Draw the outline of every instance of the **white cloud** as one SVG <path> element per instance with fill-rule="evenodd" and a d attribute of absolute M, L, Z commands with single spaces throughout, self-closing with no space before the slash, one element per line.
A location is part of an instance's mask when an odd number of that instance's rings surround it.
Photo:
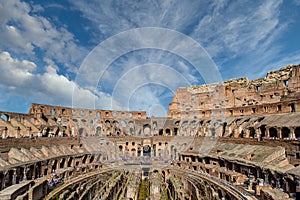
<path fill-rule="evenodd" d="M 205 44 L 205 45 L 212 56 L 215 57 L 226 52 L 227 56 L 230 51 L 233 55 L 241 54 L 246 57 L 248 53 L 253 53 L 254 50 L 261 49 L 266 49 L 269 45 L 268 39 L 277 33 L 277 29 L 280 28 L 279 20 L 280 6 L 283 1 L 267 1 L 259 6 L 259 4 L 240 2 L 232 2 L 224 7 L 224 3 L 221 2 L 222 5 L 216 4 L 212 13 L 208 13 L 199 23 L 193 34 L 193 37 Z"/>
<path fill-rule="evenodd" d="M 43 9 L 39 6 L 34 5 L 32 10 L 29 4 L 15 0 L 11 0 L 7 1 L 0 1 L 0 48 L 8 50 L 18 54 L 25 54 L 33 58 L 36 50 L 46 51 L 44 56 L 52 59 L 59 63 L 63 64 L 67 67 L 71 67 L 81 61 L 86 52 L 85 49 L 77 45 L 73 34 L 71 33 L 63 27 L 57 27 L 44 17 L 37 15 L 35 11 Z"/>
<path fill-rule="evenodd" d="M 72 106 L 73 92 L 81 98 L 76 102 L 76 106 L 81 106 L 90 105 L 85 101 L 90 100 L 90 101 L 98 99 L 91 91 L 79 87 L 72 81 L 68 80 L 65 76 L 57 74 L 57 70 L 50 65 L 46 67 L 46 72 L 42 74 L 34 74 L 37 67 L 35 63 L 25 60 L 20 61 L 20 60 L 11 57 L 11 55 L 7 52 L 0 52 L 0 84 L 8 93 L 12 93 L 24 97 L 29 97 L 36 100 L 55 104 Z"/>
<path fill-rule="evenodd" d="M 281 45 L 277 43 L 278 39 L 286 30 L 287 26 L 290 23 L 287 17 L 283 22 L 280 18 L 280 13 L 283 1 L 269 1 L 261 2 L 245 1 L 241 2 L 237 1 L 221 1 L 217 0 L 209 2 L 205 1 L 166 1 L 162 2 L 154 0 L 150 1 L 145 0 L 139 3 L 133 2 L 108 1 L 100 3 L 96 1 L 90 4 L 80 1 L 70 1 L 75 7 L 82 12 L 83 16 L 91 21 L 99 30 L 95 32 L 95 37 L 98 33 L 100 39 L 105 39 L 120 32 L 139 27 L 165 27 L 185 33 L 195 39 L 205 47 L 208 52 L 213 58 L 218 60 L 218 63 L 222 69 L 230 62 L 238 60 L 241 61 L 235 65 L 247 62 L 249 68 L 256 70 L 259 65 L 263 66 L 271 62 L 274 57 L 279 53 Z M 268 57 L 263 55 L 273 55 Z"/>

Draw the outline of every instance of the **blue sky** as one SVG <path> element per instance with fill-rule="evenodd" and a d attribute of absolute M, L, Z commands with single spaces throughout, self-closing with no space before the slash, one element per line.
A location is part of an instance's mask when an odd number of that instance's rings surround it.
<path fill-rule="evenodd" d="M 147 110 L 149 115 L 164 116 L 167 112 L 167 106 L 171 101 L 177 87 L 214 82 L 236 77 L 247 77 L 251 79 L 263 77 L 268 71 L 278 69 L 286 65 L 300 63 L 300 0 L 280 1 L 199 1 L 174 1 L 167 0 L 161 1 L 150 0 L 134 1 L 87 1 L 35 1 L 1 0 L 0 8 L 0 110 L 26 113 L 32 102 L 66 106 L 126 110 Z"/>

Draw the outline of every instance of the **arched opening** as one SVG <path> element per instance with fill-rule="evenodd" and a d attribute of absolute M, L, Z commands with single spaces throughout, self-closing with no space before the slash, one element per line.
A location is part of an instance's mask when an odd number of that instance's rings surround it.
<path fill-rule="evenodd" d="M 53 107 L 51 110 L 51 115 L 54 116 L 55 114 L 55 109 Z"/>
<path fill-rule="evenodd" d="M 249 136 L 250 138 L 254 138 L 256 133 L 255 134 L 255 130 L 254 127 L 250 127 L 249 130 L 250 132 Z"/>
<path fill-rule="evenodd" d="M 141 155 L 141 149 L 142 148 L 138 147 L 137 154 L 138 157 L 142 156 Z"/>
<path fill-rule="evenodd" d="M 101 113 L 99 112 L 97 112 L 97 118 L 100 119 L 101 117 Z"/>
<path fill-rule="evenodd" d="M 168 127 L 165 131 L 166 131 L 166 135 L 169 135 L 167 136 L 171 135 L 171 131 Z"/>
<path fill-rule="evenodd" d="M 297 127 L 295 130 L 295 139 L 296 137 L 299 141 L 300 139 L 300 127 Z"/>
<path fill-rule="evenodd" d="M 244 138 L 244 130 L 242 130 L 240 134 L 240 138 Z"/>
<path fill-rule="evenodd" d="M 290 129 L 286 127 L 283 127 L 282 130 L 282 139 L 290 138 L 289 137 L 290 133 Z"/>
<path fill-rule="evenodd" d="M 133 148 L 132 147 L 131 152 L 132 157 L 134 157 L 136 154 L 136 150 L 137 149 Z"/>
<path fill-rule="evenodd" d="M 147 156 L 150 157 L 151 155 L 151 147 L 148 145 L 147 145 L 143 147 L 143 156 Z"/>
<path fill-rule="evenodd" d="M 143 127 L 143 132 L 145 135 L 149 135 L 151 131 L 151 126 L 149 124 L 145 124 Z"/>
<path fill-rule="evenodd" d="M 101 126 L 97 126 L 96 129 L 96 135 L 99 135 L 101 132 Z"/>
<path fill-rule="evenodd" d="M 178 132 L 178 128 L 176 126 L 174 129 L 174 135 L 177 136 Z"/>
<path fill-rule="evenodd" d="M 159 135 L 162 136 L 163 134 L 163 129 L 159 129 Z"/>
<path fill-rule="evenodd" d="M 79 136 L 82 137 L 84 132 L 84 128 L 80 128 L 78 132 L 79 132 Z"/>
<path fill-rule="evenodd" d="M 131 135 L 133 135 L 135 131 L 134 128 L 134 124 L 131 120 L 128 124 L 129 126 L 129 131 Z"/>
<path fill-rule="evenodd" d="M 260 127 L 261 137 L 265 137 L 266 126 L 264 125 L 263 125 Z"/>
<path fill-rule="evenodd" d="M 296 104 L 292 103 L 290 105 L 289 103 L 290 111 L 291 112 L 296 112 L 295 105 Z"/>
<path fill-rule="evenodd" d="M 5 114 L 2 114 L 1 117 L 4 121 L 9 121 L 9 116 Z"/>
<path fill-rule="evenodd" d="M 67 167 L 71 167 L 72 165 L 73 159 L 74 158 L 70 157 L 68 162 Z"/>
<path fill-rule="evenodd" d="M 53 165 L 52 166 L 51 172 L 54 172 L 57 168 L 57 160 L 55 160 Z"/>
<path fill-rule="evenodd" d="M 123 146 L 121 144 L 119 147 L 119 151 L 122 152 L 123 150 Z"/>
<path fill-rule="evenodd" d="M 275 128 L 270 128 L 269 131 L 270 137 L 274 138 L 278 138 L 277 131 L 277 129 Z"/>
<path fill-rule="evenodd" d="M 87 159 L 87 155 L 85 155 L 82 161 L 83 164 L 85 164 Z"/>
<path fill-rule="evenodd" d="M 123 119 L 123 121 L 121 121 L 121 125 L 122 127 L 126 127 L 126 123 Z"/>
<path fill-rule="evenodd" d="M 60 163 L 60 168 L 64 168 L 65 164 L 65 158 L 63 158 Z"/>
<path fill-rule="evenodd" d="M 90 163 L 92 163 L 93 162 L 95 158 L 93 154 L 90 158 L 89 164 Z"/>

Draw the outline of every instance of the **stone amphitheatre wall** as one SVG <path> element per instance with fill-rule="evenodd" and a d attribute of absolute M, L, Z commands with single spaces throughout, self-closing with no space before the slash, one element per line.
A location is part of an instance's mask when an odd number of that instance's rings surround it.
<path fill-rule="evenodd" d="M 169 111 L 168 116 L 174 118 L 201 118 L 220 117 L 243 116 L 252 116 L 266 114 L 273 114 L 295 112 L 299 111 L 300 103 L 299 99 L 300 95 L 300 65 L 290 65 L 279 70 L 270 72 L 263 78 L 252 80 L 245 78 L 231 79 L 224 82 L 197 86 L 192 86 L 184 88 L 179 88 L 176 92 L 172 101 L 169 106 Z"/>
<path fill-rule="evenodd" d="M 222 83 L 179 88 L 169 106 L 169 112 L 166 118 L 147 117 L 146 112 L 138 111 L 121 111 L 95 110 L 63 107 L 39 104 L 31 104 L 28 114 L 5 112 L 0 112 L 0 189 L 7 189 L 11 186 L 23 181 L 39 179 L 43 176 L 49 180 L 53 171 L 63 178 L 68 178 L 92 171 L 113 163 L 124 164 L 130 159 L 134 161 L 128 164 L 139 164 L 150 162 L 158 164 L 164 164 L 169 163 L 182 169 L 200 171 L 208 176 L 212 176 L 234 184 L 240 184 L 251 176 L 260 180 L 260 184 L 267 183 L 274 181 L 279 186 L 285 188 L 292 193 L 300 190 L 300 65 L 285 67 L 276 71 L 269 72 L 265 78 L 254 80 L 249 80 L 245 78 L 228 80 Z M 213 141 L 212 147 L 206 155 L 201 151 L 210 145 L 209 141 Z M 191 187 L 195 182 L 192 178 L 186 187 Z M 268 189 L 262 189 L 262 194 L 268 193 Z M 147 155 L 152 159 L 143 159 Z M 171 178 L 174 183 L 179 180 Z M 258 182 L 253 179 L 254 184 Z"/>

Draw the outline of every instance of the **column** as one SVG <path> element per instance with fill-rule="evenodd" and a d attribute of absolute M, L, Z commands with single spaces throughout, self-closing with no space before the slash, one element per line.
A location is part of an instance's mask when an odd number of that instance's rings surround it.
<path fill-rule="evenodd" d="M 289 135 L 290 139 L 295 139 L 295 127 L 291 127 L 290 130 L 290 137 Z"/>
<path fill-rule="evenodd" d="M 265 184 L 269 184 L 268 177 L 269 179 L 269 175 L 268 172 L 265 172 L 264 177 L 266 178 L 264 180 Z"/>
<path fill-rule="evenodd" d="M 16 184 L 16 180 L 17 174 L 16 173 L 16 169 L 13 169 L 12 182 L 13 185 Z"/>
<path fill-rule="evenodd" d="M 281 128 L 277 128 L 277 135 L 279 139 L 282 139 L 282 129 Z"/>
<path fill-rule="evenodd" d="M 31 169 L 33 170 L 32 173 L 32 179 L 33 181 L 36 177 L 36 165 L 35 163 Z"/>
<path fill-rule="evenodd" d="M 27 169 L 28 168 L 24 167 L 23 176 L 23 181 L 27 180 L 27 174 L 26 176 Z"/>
<path fill-rule="evenodd" d="M 266 132 L 265 133 L 267 138 L 271 137 L 270 136 L 270 132 L 269 128 L 270 130 L 269 126 L 267 129 L 266 127 Z"/>

